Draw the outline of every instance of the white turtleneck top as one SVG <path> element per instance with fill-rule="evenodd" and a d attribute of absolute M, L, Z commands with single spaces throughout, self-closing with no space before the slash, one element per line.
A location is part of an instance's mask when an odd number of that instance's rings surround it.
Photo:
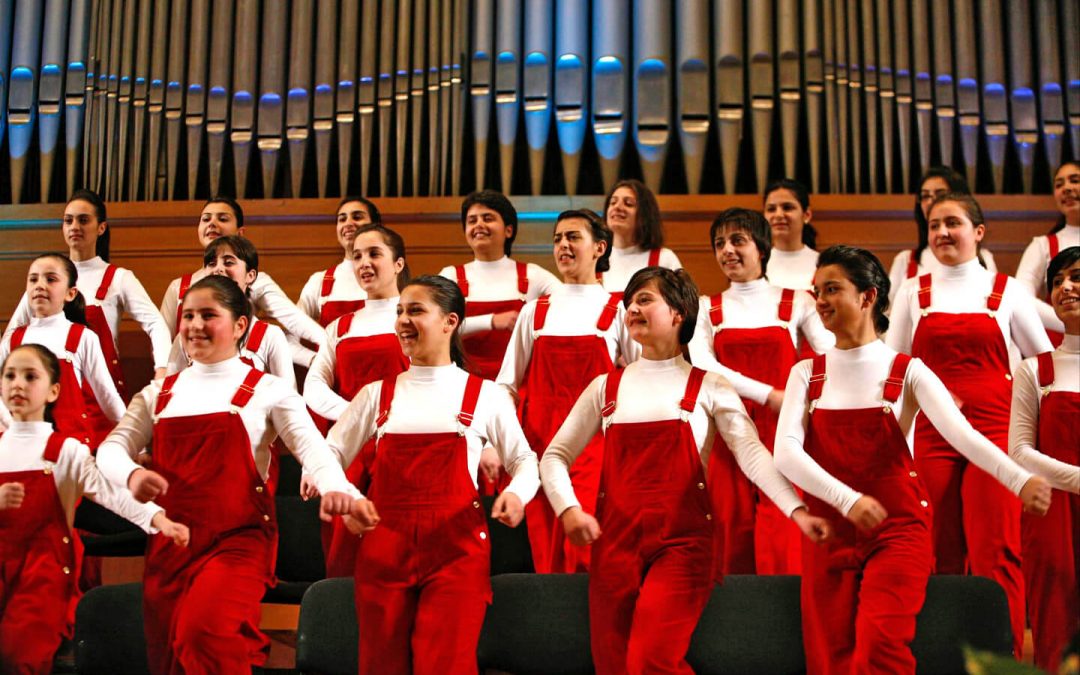
<path fill-rule="evenodd" d="M 906 249 L 896 254 L 891 264 L 889 273 L 890 285 L 890 291 L 889 295 L 890 303 L 894 301 L 897 293 L 907 277 L 907 269 L 913 250 Z M 942 267 L 928 245 L 921 253 L 917 268 L 916 277 L 928 273 L 932 274 Z M 992 274 L 996 274 L 998 270 L 992 253 L 987 248 L 979 248 L 979 256 L 985 264 L 985 269 Z"/>
<path fill-rule="evenodd" d="M 890 406 L 904 437 L 908 436 L 915 414 L 921 410 L 949 444 L 1015 494 L 1019 492 L 1032 474 L 1012 461 L 995 445 L 976 431 L 958 409 L 951 395 L 936 375 L 919 359 L 912 359 L 907 370 L 900 398 Z M 805 450 L 804 444 L 809 423 L 808 392 L 813 361 L 805 359 L 792 369 L 785 391 L 785 398 L 779 417 L 774 455 L 777 468 L 794 483 L 832 506 L 845 515 L 862 495 L 826 472 Z M 883 405 L 883 386 L 898 352 L 879 340 L 857 348 L 843 350 L 834 348 L 826 353 L 826 381 L 815 408 L 835 410 L 881 409 Z"/>
<path fill-rule="evenodd" d="M 777 316 L 783 289 L 761 278 L 750 282 L 733 282 L 723 294 L 723 325 L 713 327 L 709 313 L 711 303 L 710 296 L 701 296 L 695 334 L 688 347 L 692 362 L 698 367 L 722 374 L 734 387 L 740 396 L 763 405 L 772 389 L 769 384 L 758 381 L 739 372 L 718 361 L 714 349 L 714 337 L 718 329 L 735 328 L 743 329 L 781 326 L 790 334 L 793 345 L 797 345 L 800 332 L 816 353 L 822 353 L 835 345 L 835 336 L 825 329 L 815 309 L 813 297 L 801 290 L 795 292 L 791 320 L 785 325 Z"/>
<path fill-rule="evenodd" d="M 290 346 L 283 331 L 276 325 L 256 320 L 257 323 L 266 325 L 266 330 L 257 350 L 251 351 L 250 344 L 251 331 L 250 328 L 240 347 L 240 356 L 251 360 L 253 366 L 259 370 L 275 376 L 282 380 L 295 390 L 297 385 Z M 169 375 L 184 370 L 192 364 L 183 346 L 179 335 L 173 342 L 167 369 Z"/>
<path fill-rule="evenodd" d="M 486 261 L 474 260 L 464 265 L 466 278 L 469 288 L 468 302 L 490 302 L 514 300 L 522 297 L 518 291 L 516 261 L 506 256 L 494 261 Z M 526 301 L 534 300 L 543 295 L 548 295 L 562 283 L 551 273 L 538 265 L 529 263 L 527 269 L 528 291 L 524 299 Z M 467 335 L 482 331 L 492 330 L 492 319 L 494 314 L 468 316 L 463 323 L 462 334 Z M 439 272 L 440 276 L 457 282 L 455 266 L 446 266 Z"/>
<path fill-rule="evenodd" d="M 335 391 L 336 382 L 337 346 L 341 341 L 349 338 L 382 335 L 394 335 L 399 296 L 382 299 L 368 299 L 363 309 L 354 312 L 349 330 L 344 336 L 338 337 L 338 325 L 343 317 L 337 319 L 328 325 L 324 333 L 325 346 L 321 348 L 309 369 L 304 384 L 304 400 L 313 411 L 329 420 L 338 420 L 350 403 Z"/>
<path fill-rule="evenodd" d="M 256 385 L 252 399 L 238 412 L 248 434 L 256 467 L 262 477 L 267 479 L 271 456 L 267 446 L 279 435 L 312 477 L 321 493 L 334 491 L 357 495 L 313 423 L 300 396 L 286 382 L 267 374 Z M 236 357 L 212 364 L 195 363 L 180 373 L 172 389 L 172 397 L 162 413 L 161 418 L 196 416 L 232 411 L 231 401 L 252 368 Z M 164 380 L 155 380 L 134 397 L 124 418 L 98 449 L 97 461 L 102 473 L 115 484 L 125 487 L 130 473 L 139 467 L 132 458 L 151 441 L 155 422 L 154 411 Z"/>
<path fill-rule="evenodd" d="M 87 327 L 83 332 L 77 349 L 71 355 L 72 368 L 79 383 L 88 382 L 101 409 L 107 419 L 113 422 L 119 421 L 124 414 L 125 406 L 116 389 L 106 365 L 98 337 Z M 39 344 L 49 349 L 62 361 L 65 357 L 65 346 L 69 330 L 72 324 L 61 311 L 51 316 L 31 318 L 23 339 L 22 344 Z M 9 334 L 0 344 L 0 362 L 6 359 L 11 350 L 11 338 Z M 0 402 L 0 419 L 6 420 L 10 418 L 6 407 Z"/>
<path fill-rule="evenodd" d="M 397 377 L 389 417 L 380 431 L 376 426 L 382 387 L 381 379 L 362 388 L 330 431 L 327 441 L 343 466 L 349 466 L 367 440 L 378 434 L 417 434 L 459 432 L 458 418 L 469 374 L 454 365 L 432 367 L 414 366 Z M 514 405 L 507 393 L 490 381 L 483 381 L 472 423 L 465 432 L 468 454 L 468 474 L 475 487 L 481 452 L 485 447 L 495 447 L 502 463 L 512 478 L 507 490 L 517 495 L 525 504 L 532 499 L 540 485 L 536 455 L 530 448 L 518 421 Z"/>
<path fill-rule="evenodd" d="M 707 465 L 715 433 L 719 432 L 735 457 L 744 473 L 770 497 L 784 513 L 789 515 L 803 504 L 787 480 L 777 472 L 767 449 L 762 445 L 737 393 L 723 377 L 715 373 L 707 373 L 689 421 L 696 447 L 703 463 Z M 679 419 L 681 414 L 680 404 L 692 366 L 681 357 L 658 361 L 641 358 L 627 366 L 622 377 L 615 411 L 608 419 L 610 424 L 649 422 Z M 608 374 L 597 377 L 588 385 L 542 456 L 541 475 L 545 491 L 556 514 L 580 504 L 574 492 L 569 473 L 569 468 L 602 426 L 605 391 Z"/>
<path fill-rule="evenodd" d="M 1034 237 L 1025 250 L 1017 267 L 1016 278 L 1037 299 L 1036 304 L 1040 318 L 1047 329 L 1064 333 L 1064 325 L 1057 317 L 1052 307 L 1042 299 L 1046 294 L 1046 275 L 1050 259 L 1049 239 L 1048 235 Z M 1080 226 L 1067 225 L 1055 234 L 1058 239 L 1059 252 L 1071 246 L 1080 246 Z"/>
<path fill-rule="evenodd" d="M 987 312 L 987 299 L 993 289 L 995 275 L 982 267 L 976 259 L 958 265 L 942 266 L 938 272 L 932 273 L 931 302 L 929 311 L 955 314 Z M 1026 357 L 1052 349 L 1031 297 L 1014 279 L 1010 278 L 1006 285 L 1000 305 L 994 316 L 1010 354 L 1010 366 L 1014 368 L 1020 357 L 1017 350 Z M 910 354 L 914 336 L 922 316 L 918 298 L 919 282 L 917 277 L 905 281 L 898 293 L 890 318 L 890 327 L 885 337 L 886 343 L 895 350 Z M 957 340 L 963 340 L 965 336 L 957 334 Z"/>
<path fill-rule="evenodd" d="M 785 251 L 775 248 L 771 249 L 770 257 L 766 267 L 766 275 L 769 283 L 780 288 L 789 288 L 803 290 L 812 290 L 814 275 L 816 271 L 819 252 L 804 245 L 801 249 L 794 251 Z"/>
<path fill-rule="evenodd" d="M 602 273 L 602 285 L 609 292 L 623 292 L 631 278 L 636 272 L 648 266 L 650 251 L 637 246 L 623 248 L 612 248 L 609 270 Z M 670 249 L 665 247 L 660 249 L 659 266 L 674 270 L 683 268 L 677 255 Z"/>
<path fill-rule="evenodd" d="M 356 277 L 353 262 L 349 257 L 335 266 L 334 279 L 330 294 L 326 298 L 322 296 L 322 285 L 325 269 L 313 273 L 303 287 L 297 305 L 301 311 L 318 323 L 320 322 L 322 309 L 327 302 L 365 300 L 367 296 Z M 287 337 L 295 364 L 304 367 L 309 367 L 317 353 L 301 344 L 299 338 L 290 333 Z"/>
<path fill-rule="evenodd" d="M 70 437 L 63 442 L 57 462 L 51 465 L 52 475 L 69 527 L 73 524 L 75 510 L 81 497 L 85 496 L 132 522 L 147 532 L 157 532 L 151 526 L 151 519 L 163 509 L 152 502 L 143 504 L 136 501 L 126 487 L 115 487 L 101 475 L 88 447 Z M 46 444 L 54 429 L 50 422 L 13 422 L 10 428 L 0 436 L 0 473 L 42 470 L 51 467 L 43 456 Z M 7 481 L 0 477 L 0 483 Z"/>
<path fill-rule="evenodd" d="M 564 284 L 551 294 L 550 304 L 543 329 L 539 331 L 534 330 L 534 320 L 537 302 L 529 301 L 519 315 L 496 382 L 506 387 L 516 396 L 518 389 L 523 383 L 532 355 L 533 345 L 539 336 L 576 336 L 597 335 L 603 339 L 613 363 L 620 354 L 627 363 L 634 361 L 640 353 L 640 346 L 631 340 L 624 324 L 625 309 L 620 301 L 612 324 L 606 331 L 599 331 L 596 326 L 604 307 L 609 302 L 610 292 L 598 284 Z M 573 368 L 573 364 L 567 364 L 567 368 Z"/>
<path fill-rule="evenodd" d="M 1024 467 L 1047 479 L 1053 487 L 1073 493 L 1080 493 L 1080 467 L 1068 464 L 1043 454 L 1037 447 L 1042 390 L 1039 385 L 1037 358 L 1030 358 L 1023 361 L 1014 373 L 1013 392 L 1009 433 L 1009 455 Z M 1055 379 L 1047 391 L 1080 393 L 1080 335 L 1067 334 L 1058 349 L 1053 352 Z M 1073 425 L 1080 420 L 1072 420 Z"/>

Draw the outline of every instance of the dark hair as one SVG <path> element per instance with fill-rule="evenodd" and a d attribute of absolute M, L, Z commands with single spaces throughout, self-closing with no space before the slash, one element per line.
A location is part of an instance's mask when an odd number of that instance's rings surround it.
<path fill-rule="evenodd" d="M 591 236 L 595 242 L 603 242 L 607 245 L 602 255 L 597 259 L 595 269 L 597 273 L 608 271 L 610 267 L 610 259 L 613 243 L 613 232 L 600 217 L 590 210 L 586 209 L 573 209 L 563 211 L 556 217 L 555 230 L 559 222 L 568 219 L 576 218 L 585 220 L 589 224 Z"/>
<path fill-rule="evenodd" d="M 466 370 L 470 367 L 464 348 L 462 334 L 466 311 L 466 303 L 464 295 L 455 281 L 436 275 L 422 275 L 408 281 L 404 287 L 416 285 L 427 288 L 432 300 L 444 314 L 457 314 L 459 321 L 451 336 L 450 347 L 450 358 L 459 367 Z"/>
<path fill-rule="evenodd" d="M 615 183 L 607 194 L 604 205 L 604 222 L 606 223 L 607 213 L 613 194 L 621 187 L 629 187 L 635 194 L 637 201 L 636 229 L 634 244 L 645 250 L 652 250 L 662 248 L 664 244 L 664 234 L 661 214 L 655 195 L 643 182 L 633 179 L 624 179 Z"/>
<path fill-rule="evenodd" d="M 406 286 L 410 278 L 410 272 L 406 256 L 406 250 L 403 238 L 395 231 L 381 224 L 371 223 L 359 227 L 356 231 L 356 238 L 363 234 L 370 232 L 376 232 L 381 235 L 384 243 L 391 249 L 395 260 L 399 258 L 405 261 L 402 270 L 397 277 L 397 284 L 399 291 Z"/>
<path fill-rule="evenodd" d="M 1060 251 L 1050 262 L 1047 270 L 1046 283 L 1048 295 L 1052 291 L 1054 278 L 1065 269 L 1071 266 L 1080 259 L 1080 246 L 1071 246 Z"/>
<path fill-rule="evenodd" d="M 77 189 L 68 199 L 67 204 L 77 201 L 85 201 L 93 207 L 98 223 L 105 223 L 106 227 L 103 233 L 96 238 L 95 254 L 108 263 L 110 259 L 110 238 L 111 228 L 107 226 L 107 213 L 105 203 L 97 193 L 87 189 Z"/>
<path fill-rule="evenodd" d="M 373 202 L 366 198 L 361 196 L 344 196 L 337 205 L 335 212 L 340 211 L 341 207 L 350 202 L 358 202 L 363 204 L 367 210 L 370 222 L 373 224 L 381 224 L 381 214 L 378 208 Z"/>
<path fill-rule="evenodd" d="M 244 215 L 243 210 L 238 202 L 231 197 L 218 195 L 210 198 L 203 204 L 203 209 L 212 204 L 220 203 L 229 206 L 233 212 L 237 222 L 237 229 L 244 227 Z"/>
<path fill-rule="evenodd" d="M 795 196 L 796 200 L 804 211 L 810 208 L 809 193 L 807 188 L 801 182 L 788 178 L 781 178 L 768 183 L 764 192 L 763 201 L 767 199 L 769 194 L 780 189 L 788 190 Z M 809 248 L 816 250 L 817 229 L 811 224 L 804 222 L 801 239 L 802 243 Z"/>
<path fill-rule="evenodd" d="M 1069 165 L 1073 166 L 1080 170 L 1080 160 L 1066 160 L 1059 165 L 1052 175 L 1055 180 L 1057 175 L 1062 169 Z M 1058 220 L 1048 234 L 1053 234 L 1063 229 L 1066 224 L 1066 219 L 1064 214 L 1060 214 Z"/>
<path fill-rule="evenodd" d="M 771 228 L 763 215 L 759 212 L 743 208 L 734 207 L 725 210 L 716 216 L 710 228 L 710 242 L 715 253 L 715 243 L 717 235 L 722 229 L 731 229 L 743 231 L 750 235 L 760 253 L 762 276 L 766 276 L 767 264 L 771 254 Z"/>
<path fill-rule="evenodd" d="M 667 305 L 683 317 L 678 336 L 680 345 L 687 345 L 694 335 L 699 309 L 699 290 L 689 274 L 683 269 L 674 270 L 657 266 L 641 268 L 631 278 L 627 284 L 623 298 L 624 307 L 629 308 L 635 293 L 650 281 L 655 281 L 659 291 Z"/>
<path fill-rule="evenodd" d="M 191 285 L 184 299 L 190 298 L 194 291 L 205 289 L 211 292 L 215 301 L 231 313 L 235 321 L 242 317 L 247 318 L 247 326 L 244 333 L 238 340 L 238 345 L 243 343 L 252 323 L 252 308 L 247 296 L 233 279 L 220 275 L 208 275 Z"/>
<path fill-rule="evenodd" d="M 818 269 L 831 265 L 838 265 L 860 293 L 873 288 L 877 290 L 877 295 L 873 310 L 873 315 L 875 330 L 878 334 L 883 334 L 888 330 L 889 322 L 888 318 L 890 281 L 885 269 L 879 259 L 868 250 L 846 245 L 835 245 L 828 248 L 820 254 L 817 265 Z"/>
<path fill-rule="evenodd" d="M 224 247 L 229 249 L 240 259 L 244 261 L 249 271 L 259 271 L 259 259 L 256 247 L 249 239 L 236 235 L 229 235 L 217 238 L 208 244 L 204 252 L 203 261 L 204 266 L 208 266 L 216 262 L 219 250 Z"/>
<path fill-rule="evenodd" d="M 461 205 L 461 222 L 463 230 L 466 224 L 468 211 L 473 205 L 480 204 L 498 213 L 506 226 L 511 228 L 511 234 L 504 240 L 504 254 L 508 256 L 511 254 L 512 246 L 518 231 L 518 219 L 516 210 L 508 198 L 502 193 L 492 190 L 483 190 L 473 192 L 466 196 Z"/>
<path fill-rule="evenodd" d="M 917 227 L 918 244 L 914 254 L 917 263 L 929 243 L 928 232 L 928 221 L 921 208 L 921 193 L 922 185 L 932 178 L 940 178 L 947 184 L 950 193 L 959 193 L 970 194 L 970 190 L 965 177 L 950 167 L 944 166 L 933 166 L 921 178 L 919 182 L 919 191 L 915 194 L 914 216 Z"/>
<path fill-rule="evenodd" d="M 35 352 L 41 361 L 49 377 L 49 385 L 59 384 L 61 380 L 61 369 L 59 360 L 55 354 L 45 346 L 34 343 L 25 343 L 11 351 L 0 366 L 0 371 L 5 368 L 12 354 L 20 350 L 29 350 Z M 53 415 L 54 402 L 45 404 L 44 421 L 51 423 L 55 421 Z"/>
<path fill-rule="evenodd" d="M 74 299 L 65 302 L 63 312 L 68 321 L 88 326 L 88 322 L 86 318 L 85 299 L 77 289 Z M 65 268 L 68 279 L 68 288 L 76 288 L 78 276 L 77 268 L 68 256 L 61 253 L 46 253 L 37 256 L 31 261 L 31 265 L 38 260 L 46 258 L 52 258 L 61 262 Z"/>

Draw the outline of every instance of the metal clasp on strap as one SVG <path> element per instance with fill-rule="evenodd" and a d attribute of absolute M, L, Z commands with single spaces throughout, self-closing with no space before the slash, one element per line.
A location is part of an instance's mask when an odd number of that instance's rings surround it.
<path fill-rule="evenodd" d="M 463 411 L 458 413 L 456 419 L 458 426 L 457 432 L 459 436 L 465 437 L 468 428 L 470 427 L 474 418 L 472 414 Z"/>

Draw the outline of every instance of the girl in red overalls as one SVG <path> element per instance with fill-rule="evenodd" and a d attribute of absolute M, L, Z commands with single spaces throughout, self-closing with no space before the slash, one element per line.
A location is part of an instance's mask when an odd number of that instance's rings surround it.
<path fill-rule="evenodd" d="M 88 447 L 53 430 L 50 413 L 60 393 L 61 366 L 55 355 L 41 345 L 27 344 L 13 350 L 2 363 L 2 398 L 13 418 L 12 426 L 0 437 L 0 674 L 46 674 L 52 672 L 54 654 L 65 636 L 70 637 L 70 616 L 78 597 L 76 582 L 82 557 L 82 548 L 72 526 L 76 504 L 84 494 L 152 533 L 159 530 L 180 547 L 187 545 L 188 529 L 169 520 L 160 506 L 136 503 L 126 490 L 118 490 L 100 476 Z"/>
<path fill-rule="evenodd" d="M 780 287 L 807 291 L 812 288 L 818 253 L 816 249 L 817 231 L 811 223 L 812 215 L 807 187 L 792 179 L 780 179 L 766 185 L 763 210 L 772 232 L 772 249 L 770 258 L 769 283 Z"/>
<path fill-rule="evenodd" d="M 521 421 L 531 447 L 543 452 L 587 384 L 598 375 L 611 371 L 620 355 L 627 363 L 635 360 L 638 350 L 622 322 L 621 293 L 608 293 L 597 281 L 596 271 L 605 271 L 613 234 L 591 211 L 577 210 L 560 213 L 555 227 L 553 256 L 565 283 L 552 294 L 527 303 L 519 316 L 497 381 L 518 396 L 523 391 Z M 535 571 L 542 573 L 587 572 L 588 550 L 568 542 L 548 501 L 541 495 L 527 508 L 527 525 Z M 597 434 L 572 470 L 580 498 L 588 511 L 594 510 L 603 458 L 603 439 Z"/>
<path fill-rule="evenodd" d="M 485 379 L 495 379 L 501 366 L 518 314 L 526 302 L 551 293 L 559 284 L 558 279 L 538 265 L 514 261 L 509 256 L 518 228 L 517 213 L 510 201 L 501 193 L 489 190 L 469 194 L 461 204 L 462 224 L 466 239 L 475 256 L 471 263 L 443 268 L 439 275 L 457 282 L 465 297 L 467 315 L 462 330 L 469 369 Z M 480 462 L 482 494 L 491 494 L 504 488 L 509 478 L 498 463 L 497 452 L 486 447 Z"/>
<path fill-rule="evenodd" d="M 93 429 L 89 421 L 83 390 L 89 388 L 95 399 L 101 403 L 104 415 L 111 429 L 123 415 L 124 405 L 114 385 L 96 335 L 86 327 L 85 307 L 77 286 L 77 272 L 74 264 L 65 256 L 58 254 L 44 254 L 31 263 L 27 279 L 26 294 L 32 318 L 28 325 L 16 328 L 0 345 L 0 359 L 22 344 L 40 344 L 61 357 L 61 393 L 54 410 L 54 417 L 58 431 L 89 445 L 94 441 Z"/>
<path fill-rule="evenodd" d="M 953 403 L 948 390 L 924 363 L 887 347 L 878 337 L 888 326 L 888 279 L 880 262 L 866 250 L 836 245 L 822 252 L 816 276 L 817 309 L 826 327 L 836 335 L 836 348 L 792 368 L 779 421 L 775 460 L 777 468 L 806 491 L 810 512 L 827 517 L 833 534 L 823 545 L 804 541 L 801 596 L 803 632 L 808 674 L 915 673 L 916 662 L 909 648 L 933 564 L 931 498 L 905 438 L 918 409 L 969 459 L 1022 499 L 1026 508 L 1042 514 L 1049 505 L 1049 486 L 1008 459 L 997 447 L 973 429 Z"/>
<path fill-rule="evenodd" d="M 949 194 L 937 199 L 929 210 L 929 244 L 941 266 L 940 271 L 906 281 L 898 293 L 886 342 L 891 348 L 922 359 L 946 385 L 973 426 L 1006 453 L 1009 413 L 1015 350 L 1029 356 L 1051 348 L 1030 296 L 1013 279 L 984 270 L 977 258 L 977 246 L 986 230 L 979 204 L 969 195 Z M 1017 655 L 1021 651 L 1024 628 L 1024 592 L 1020 561 L 1020 505 L 1004 488 L 956 452 L 923 415 L 915 423 L 915 461 L 928 489 L 934 509 L 934 548 L 937 574 L 971 573 L 992 578 L 1004 588 L 1009 602 Z"/>
<path fill-rule="evenodd" d="M 490 600 L 490 542 L 475 480 L 482 447 L 494 446 L 513 480 L 494 502 L 492 517 L 512 527 L 521 523 L 525 505 L 539 488 L 537 461 L 518 423 L 512 401 L 504 390 L 462 369 L 461 327 L 466 303 L 456 284 L 442 277 L 424 276 L 410 282 L 402 291 L 395 329 L 403 351 L 412 360 L 408 371 L 368 384 L 357 394 L 330 433 L 329 442 L 345 467 L 354 461 L 358 449 L 375 439 L 373 480 L 366 496 L 353 507 L 354 531 L 362 534 L 355 569 L 357 618 L 360 626 L 359 673 L 401 673 L 461 675 L 478 673 L 476 651 L 486 607 Z"/>
<path fill-rule="evenodd" d="M 365 225 L 358 229 L 353 244 L 353 261 L 356 275 L 367 296 L 364 307 L 330 322 L 326 332 L 326 346 L 319 351 L 308 372 L 304 386 L 304 398 L 311 410 L 331 423 L 339 418 L 358 391 L 368 383 L 402 372 L 408 368 L 408 362 L 394 333 L 399 289 L 409 277 L 404 242 L 398 233 L 381 225 Z M 349 534 L 340 520 L 324 527 L 323 543 L 328 577 L 352 575 L 358 540 Z M 369 478 L 369 464 L 374 446 L 370 444 L 346 470 L 352 483 L 364 489 Z M 306 492 L 306 480 L 301 488 Z"/>
<path fill-rule="evenodd" d="M 632 275 L 646 266 L 660 266 L 672 269 L 682 269 L 681 262 L 671 249 L 664 247 L 664 231 L 659 207 L 655 196 L 650 189 L 638 180 L 627 179 L 616 182 L 605 199 L 604 221 L 614 234 L 608 270 L 601 272 L 601 280 L 605 289 L 620 296 Z"/>
<path fill-rule="evenodd" d="M 348 512 L 357 494 L 311 421 L 299 395 L 280 379 L 263 373 L 239 359 L 239 346 L 251 322 L 251 304 L 233 280 L 215 274 L 196 282 L 185 296 L 179 332 L 192 367 L 146 386 L 133 400 L 124 418 L 98 451 L 100 471 L 116 485 L 129 487 L 138 500 L 155 498 L 171 515 L 191 526 L 192 538 L 187 549 L 166 548 L 153 539 L 147 549 L 143 609 L 150 670 L 157 674 L 245 673 L 264 663 L 270 642 L 259 630 L 260 602 L 273 577 L 277 541 L 273 494 L 267 485 L 271 440 L 279 433 L 322 493 L 321 514 L 324 520 Z M 141 468 L 132 457 L 153 441 L 150 468 Z"/>
<path fill-rule="evenodd" d="M 689 346 L 690 359 L 698 367 L 724 375 L 739 393 L 765 447 L 773 450 L 776 419 L 788 373 L 797 360 L 797 339 L 801 333 L 817 353 L 833 347 L 834 337 L 821 325 L 809 293 L 774 286 L 765 278 L 771 251 L 771 230 L 761 213 L 734 207 L 719 214 L 712 224 L 710 235 L 716 260 L 731 286 L 724 293 L 701 297 L 696 330 Z M 764 497 L 738 469 L 719 436 L 717 448 L 710 463 L 709 485 L 717 520 L 717 574 L 797 574 L 800 567 L 801 534 L 788 518 Z"/>
<path fill-rule="evenodd" d="M 825 536 L 821 520 L 810 516 L 789 483 L 775 469 L 735 391 L 721 376 L 691 367 L 680 354 L 694 332 L 698 304 L 697 289 L 685 272 L 653 267 L 635 273 L 625 291 L 625 321 L 632 338 L 642 346 L 642 357 L 623 369 L 596 377 L 583 392 L 545 452 L 541 465 L 543 486 L 569 538 L 579 545 L 593 544 L 589 584 L 590 630 L 594 666 L 599 675 L 634 673 L 693 673 L 685 659 L 691 636 L 713 588 L 713 517 L 703 468 L 714 433 L 722 434 L 740 466 L 811 537 Z M 587 444 L 602 429 L 605 442 L 599 499 L 595 511 L 579 501 L 571 469 Z"/>
<path fill-rule="evenodd" d="M 1039 519 L 1024 515 L 1022 521 L 1023 571 L 1028 594 L 1028 616 L 1032 630 L 1036 664 L 1052 673 L 1057 672 L 1063 648 L 1080 627 L 1080 468 L 1080 347 L 1080 245 L 1062 250 L 1050 263 L 1047 275 L 1047 288 L 1052 306 L 1066 330 L 1062 344 L 1053 353 L 1043 353 L 1022 363 L 1015 372 L 1009 439 L 1009 454 L 1021 465 L 1046 478 L 1056 490 L 1047 518 Z"/>

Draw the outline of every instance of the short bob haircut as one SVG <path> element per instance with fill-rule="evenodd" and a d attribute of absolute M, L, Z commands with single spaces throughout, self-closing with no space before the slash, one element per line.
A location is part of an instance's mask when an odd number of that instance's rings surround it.
<path fill-rule="evenodd" d="M 505 226 L 510 227 L 511 231 L 504 241 L 504 254 L 508 256 L 511 254 L 512 246 L 518 232 L 518 219 L 517 212 L 508 198 L 501 193 L 493 190 L 483 190 L 473 192 L 466 196 L 462 203 L 461 210 L 461 222 L 463 231 L 466 225 L 468 211 L 474 205 L 479 204 L 488 208 L 499 214 Z"/>
<path fill-rule="evenodd" d="M 1049 262 L 1046 281 L 1048 295 L 1053 289 L 1053 283 L 1056 276 L 1080 259 L 1080 246 L 1072 246 L 1061 251 Z"/>
<path fill-rule="evenodd" d="M 645 285 L 651 281 L 655 281 L 660 293 L 667 305 L 684 318 L 679 330 L 679 345 L 687 345 L 694 335 L 699 309 L 699 290 L 689 274 L 683 269 L 673 270 L 658 266 L 644 267 L 635 273 L 627 284 L 623 298 L 624 307 L 629 308 L 635 294 Z"/>
<path fill-rule="evenodd" d="M 715 253 L 717 235 L 723 230 L 737 230 L 746 232 L 751 236 L 759 252 L 761 259 L 762 277 L 766 276 L 767 264 L 771 254 L 771 228 L 761 212 L 735 207 L 724 210 L 715 217 L 710 229 L 710 242 Z"/>

